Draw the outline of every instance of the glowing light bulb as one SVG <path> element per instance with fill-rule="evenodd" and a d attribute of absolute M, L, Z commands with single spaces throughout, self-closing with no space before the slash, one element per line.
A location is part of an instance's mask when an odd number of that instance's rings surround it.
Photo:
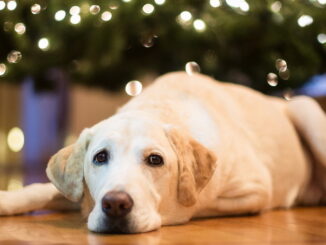
<path fill-rule="evenodd" d="M 91 5 L 89 10 L 91 14 L 95 15 L 99 13 L 100 11 L 100 6 L 98 5 Z"/>
<path fill-rule="evenodd" d="M 70 17 L 70 22 L 75 25 L 76 24 L 80 23 L 81 22 L 81 18 L 80 15 L 74 15 Z"/>
<path fill-rule="evenodd" d="M 18 63 L 22 58 L 22 56 L 21 52 L 14 50 L 13 50 L 7 55 L 7 59 L 9 63 Z"/>
<path fill-rule="evenodd" d="M 13 0 L 12 0 L 8 2 L 7 3 L 7 9 L 11 11 L 15 10 L 17 6 L 17 2 Z"/>
<path fill-rule="evenodd" d="M 319 35 L 318 33 L 317 39 L 319 43 L 324 44 L 326 43 L 326 34 L 324 33 L 320 33 Z"/>
<path fill-rule="evenodd" d="M 155 0 L 155 3 L 158 5 L 163 5 L 165 2 L 165 0 Z"/>
<path fill-rule="evenodd" d="M 22 23 L 17 23 L 14 28 L 14 30 L 15 30 L 17 34 L 21 35 L 25 33 L 26 29 L 26 26 Z"/>
<path fill-rule="evenodd" d="M 48 50 L 50 45 L 49 40 L 46 38 L 41 38 L 38 42 L 38 47 L 42 50 Z"/>
<path fill-rule="evenodd" d="M 80 11 L 81 10 L 79 6 L 72 6 L 69 11 L 70 14 L 73 15 L 79 15 Z"/>
<path fill-rule="evenodd" d="M 216 8 L 220 6 L 221 6 L 221 4 L 220 0 L 210 0 L 210 2 L 209 2 L 211 6 L 211 7 Z"/>
<path fill-rule="evenodd" d="M 9 132 L 7 138 L 7 143 L 10 150 L 14 152 L 18 152 L 23 148 L 24 144 L 24 135 L 23 131 L 19 128 L 17 127 L 13 127 Z"/>
<path fill-rule="evenodd" d="M 6 7 L 6 3 L 4 1 L 0 1 L 0 11 L 4 9 Z"/>
<path fill-rule="evenodd" d="M 313 18 L 311 16 L 307 15 L 303 15 L 299 17 L 297 21 L 297 22 L 300 27 L 304 27 L 312 24 L 313 22 Z"/>
<path fill-rule="evenodd" d="M 5 64 L 4 63 L 0 63 L 0 76 L 2 76 L 6 73 L 6 69 L 7 69 Z"/>
<path fill-rule="evenodd" d="M 193 23 L 194 28 L 199 32 L 203 32 L 206 28 L 206 24 L 203 20 L 199 19 L 196 19 Z"/>
<path fill-rule="evenodd" d="M 34 14 L 39 14 L 41 11 L 41 6 L 38 4 L 33 4 L 31 7 L 31 13 Z"/>
<path fill-rule="evenodd" d="M 125 89 L 126 93 L 130 96 L 135 96 L 139 95 L 142 91 L 142 83 L 136 80 L 134 80 L 129 82 L 128 82 L 125 87 Z"/>
<path fill-rule="evenodd" d="M 55 17 L 54 17 L 56 21 L 61 21 L 65 18 L 66 14 L 67 13 L 63 10 L 60 10 L 55 13 Z"/>
<path fill-rule="evenodd" d="M 153 5 L 151 4 L 145 4 L 142 9 L 143 13 L 147 15 L 151 14 L 153 13 L 155 9 Z"/>
<path fill-rule="evenodd" d="M 196 73 L 200 73 L 200 66 L 198 65 L 199 64 L 193 61 L 189 61 L 191 62 L 187 62 L 185 66 L 185 70 L 188 75 L 194 75 Z"/>

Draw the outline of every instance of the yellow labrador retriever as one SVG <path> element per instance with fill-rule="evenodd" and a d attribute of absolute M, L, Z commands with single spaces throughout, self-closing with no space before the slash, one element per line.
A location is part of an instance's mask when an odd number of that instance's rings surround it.
<path fill-rule="evenodd" d="M 24 212 L 42 208 L 69 208 L 60 193 L 67 199 L 81 204 L 83 214 L 88 218 L 87 224 L 89 229 L 96 232 L 113 232 L 134 233 L 150 231 L 158 228 L 163 225 L 171 225 L 184 223 L 195 217 L 206 217 L 256 213 L 275 208 L 286 208 L 301 204 L 316 205 L 326 202 L 326 117 L 320 108 L 312 99 L 305 97 L 298 97 L 288 101 L 266 96 L 243 86 L 217 82 L 206 76 L 198 74 L 190 76 L 182 72 L 177 72 L 162 76 L 139 96 L 133 99 L 119 110 L 115 115 L 83 131 L 76 143 L 63 149 L 50 159 L 46 173 L 53 184 L 35 184 L 14 192 L 0 192 L 0 214 L 6 215 Z"/>

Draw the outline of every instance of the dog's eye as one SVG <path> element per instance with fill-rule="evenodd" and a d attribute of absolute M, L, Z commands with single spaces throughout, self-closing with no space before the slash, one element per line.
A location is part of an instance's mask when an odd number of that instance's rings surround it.
<path fill-rule="evenodd" d="M 103 150 L 101 151 L 94 156 L 93 161 L 94 164 L 98 164 L 99 165 L 107 163 L 109 158 L 109 153 L 105 150 Z"/>
<path fill-rule="evenodd" d="M 147 161 L 148 165 L 153 166 L 160 166 L 164 164 L 163 158 L 159 155 L 155 154 L 151 154 L 147 159 Z"/>

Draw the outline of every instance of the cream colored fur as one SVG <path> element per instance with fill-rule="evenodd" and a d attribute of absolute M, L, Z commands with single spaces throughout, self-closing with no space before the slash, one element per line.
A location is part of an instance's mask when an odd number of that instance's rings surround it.
<path fill-rule="evenodd" d="M 157 229 L 163 225 L 170 225 L 183 223 L 195 217 L 204 217 L 256 213 L 275 208 L 286 208 L 301 204 L 317 205 L 326 201 L 326 117 L 320 108 L 312 99 L 305 97 L 298 97 L 289 102 L 264 95 L 248 88 L 232 84 L 217 82 L 206 76 L 197 74 L 190 76 L 182 72 L 175 72 L 161 77 L 141 94 L 122 107 L 114 116 L 84 131 L 77 143 L 58 152 L 49 162 L 47 173 L 53 184 L 69 199 L 82 203 L 83 212 L 88 219 L 88 229 L 98 232 L 112 232 L 114 224 L 106 218 L 101 209 L 101 199 L 108 191 L 119 190 L 127 192 L 134 201 L 134 206 L 125 223 L 120 229 L 123 232 L 143 232 Z M 7 192 L 0 192 L 0 214 L 13 214 L 46 207 L 60 194 L 49 184 L 45 184 L 37 205 L 32 201 L 35 196 L 27 187 L 20 191 L 29 197 L 30 203 L 12 205 L 18 198 L 18 194 Z M 93 156 L 103 148 L 110 152 L 110 162 L 102 166 L 97 166 L 92 163 Z M 150 167 L 145 162 L 146 157 L 153 152 L 163 156 L 165 163 L 162 167 Z"/>

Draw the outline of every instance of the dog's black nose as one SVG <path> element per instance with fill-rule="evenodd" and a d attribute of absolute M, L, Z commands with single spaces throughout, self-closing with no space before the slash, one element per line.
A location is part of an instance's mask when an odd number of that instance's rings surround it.
<path fill-rule="evenodd" d="M 102 199 L 102 209 L 105 214 L 109 217 L 114 218 L 119 218 L 123 217 L 128 214 L 131 210 L 133 206 L 133 201 L 129 194 L 125 192 L 121 191 L 111 191 L 107 193 L 106 193 Z"/>

